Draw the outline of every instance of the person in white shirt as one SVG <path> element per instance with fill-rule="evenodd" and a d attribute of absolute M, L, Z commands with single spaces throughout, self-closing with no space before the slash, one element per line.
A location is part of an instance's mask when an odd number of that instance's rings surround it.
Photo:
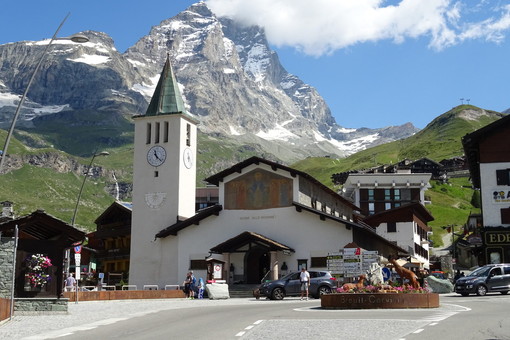
<path fill-rule="evenodd" d="M 65 281 L 66 289 L 66 291 L 74 291 L 76 283 L 76 279 L 75 279 L 73 274 L 71 272 Z"/>
<path fill-rule="evenodd" d="M 308 300 L 308 290 L 310 282 L 310 275 L 308 271 L 303 267 L 302 267 L 300 275 L 301 289 L 301 300 L 305 299 L 304 298 L 305 292 L 306 294 L 306 300 Z"/>

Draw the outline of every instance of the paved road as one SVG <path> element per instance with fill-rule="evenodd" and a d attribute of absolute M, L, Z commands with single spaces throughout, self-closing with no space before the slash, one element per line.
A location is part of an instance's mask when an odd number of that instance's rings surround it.
<path fill-rule="evenodd" d="M 510 319 L 507 314 L 510 307 L 510 296 L 494 295 L 483 297 L 470 296 L 466 298 L 453 294 L 441 295 L 441 307 L 437 309 L 387 310 L 355 310 L 345 311 L 320 309 L 320 300 L 301 301 L 294 298 L 276 301 L 248 299 L 202 300 L 171 299 L 167 300 L 135 300 L 70 303 L 68 314 L 22 316 L 17 314 L 13 319 L 0 325 L 0 339 L 117 339 L 179 339 L 187 337 L 198 339 L 236 339 L 240 340 L 265 339 L 294 339 L 298 337 L 313 339 L 340 338 L 346 340 L 376 339 L 381 340 L 408 339 L 510 339 Z"/>

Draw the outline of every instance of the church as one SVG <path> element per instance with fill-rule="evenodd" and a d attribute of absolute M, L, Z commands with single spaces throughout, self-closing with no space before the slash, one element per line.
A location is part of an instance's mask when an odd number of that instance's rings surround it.
<path fill-rule="evenodd" d="M 206 179 L 208 183 L 219 188 L 219 204 L 195 211 L 197 130 L 198 121 L 187 112 L 169 59 L 168 58 L 146 113 L 135 117 L 135 135 L 131 243 L 129 283 L 141 287 L 145 285 L 157 285 L 162 288 L 166 285 L 181 284 L 191 269 L 197 277 L 224 280 L 228 282 L 258 283 L 266 279 L 275 279 L 290 271 L 296 271 L 303 267 L 312 270 L 327 270 L 327 255 L 348 246 L 377 251 L 382 256 L 407 255 L 406 251 L 375 232 L 374 228 L 360 221 L 359 208 L 309 175 L 278 163 L 257 157 L 247 159 Z"/>

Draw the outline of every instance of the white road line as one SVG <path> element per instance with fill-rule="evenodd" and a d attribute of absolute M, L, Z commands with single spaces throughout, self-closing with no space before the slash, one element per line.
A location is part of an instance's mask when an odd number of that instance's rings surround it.
<path fill-rule="evenodd" d="M 257 325 L 263 322 L 265 320 L 259 320 L 253 323 L 255 324 L 256 325 Z"/>
<path fill-rule="evenodd" d="M 413 334 L 416 334 L 420 333 L 425 329 L 419 329 L 415 331 L 414 330 Z"/>
<path fill-rule="evenodd" d="M 253 325 L 251 325 L 247 327 L 246 326 L 245 330 L 249 330 L 253 328 L 254 327 L 256 326 Z"/>
<path fill-rule="evenodd" d="M 246 332 L 242 331 L 243 332 L 240 332 L 235 335 L 236 337 L 240 337 L 244 335 Z"/>

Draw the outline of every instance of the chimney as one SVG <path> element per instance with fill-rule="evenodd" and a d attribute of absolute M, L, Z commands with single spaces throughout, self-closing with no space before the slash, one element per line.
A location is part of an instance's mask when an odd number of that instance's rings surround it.
<path fill-rule="evenodd" d="M 8 219 L 12 220 L 14 217 L 13 207 L 13 203 L 9 201 L 2 201 L 4 202 L 0 202 L 2 209 L 0 217 L 0 220 L 8 220 Z"/>

